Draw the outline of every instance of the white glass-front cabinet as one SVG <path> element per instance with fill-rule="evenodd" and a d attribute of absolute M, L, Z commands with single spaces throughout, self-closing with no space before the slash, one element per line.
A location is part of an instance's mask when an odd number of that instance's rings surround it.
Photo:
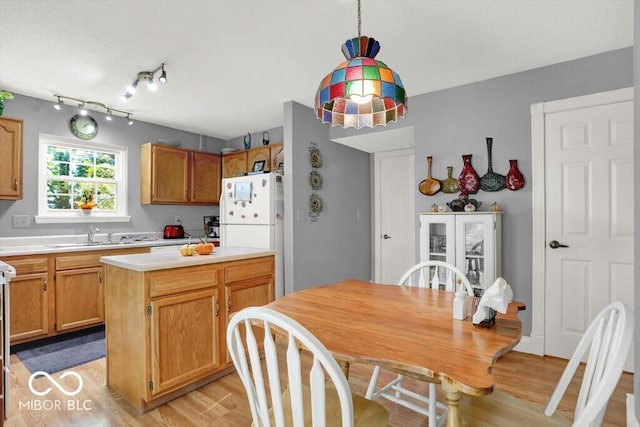
<path fill-rule="evenodd" d="M 420 261 L 434 260 L 447 262 L 454 265 L 466 274 L 472 285 L 479 295 L 493 283 L 502 273 L 501 220 L 501 213 L 491 212 L 446 212 L 442 213 L 420 213 Z M 439 280 L 442 286 L 446 282 L 445 271 L 439 271 Z"/>

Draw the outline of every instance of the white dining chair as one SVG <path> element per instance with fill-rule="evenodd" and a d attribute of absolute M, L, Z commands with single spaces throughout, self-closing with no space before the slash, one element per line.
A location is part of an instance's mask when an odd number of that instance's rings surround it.
<path fill-rule="evenodd" d="M 254 427 L 279 427 L 372 426 L 387 426 L 388 412 L 379 404 L 352 393 L 345 375 L 336 361 L 324 345 L 299 323 L 285 315 L 265 307 L 250 307 L 237 312 L 231 319 L 227 329 L 227 346 L 233 362 L 247 393 Z M 251 329 L 260 326 L 264 331 L 264 340 L 260 343 Z M 299 349 L 304 349 L 303 354 L 309 354 L 312 359 L 311 367 L 307 369 Z M 287 345 L 276 344 L 276 336 L 284 337 Z M 280 372 L 280 365 L 283 361 L 287 372 Z"/>
<path fill-rule="evenodd" d="M 544 411 L 527 402 L 497 390 L 490 395 L 478 397 L 465 397 L 461 400 L 460 409 L 462 417 L 472 425 L 511 425 L 514 419 L 518 419 L 518 425 L 570 425 L 578 427 L 597 426 L 601 425 L 610 398 L 622 374 L 624 365 L 629 353 L 633 339 L 634 321 L 633 310 L 621 302 L 612 302 L 597 315 L 584 334 L 567 365 L 555 388 Z M 557 414 L 556 410 L 574 376 L 579 366 L 586 361 L 574 410 L 573 422 Z"/>
<path fill-rule="evenodd" d="M 436 382 L 428 382 L 428 394 L 421 394 L 404 386 L 404 375 L 400 373 L 391 381 L 377 388 L 377 386 L 382 367 L 375 365 L 373 371 L 365 397 L 372 400 L 384 398 L 428 417 L 428 427 L 434 427 L 443 426 L 447 416 L 447 405 L 436 401 Z M 455 292 L 461 288 L 465 290 L 468 295 L 474 296 L 473 289 L 468 279 L 463 272 L 453 265 L 440 261 L 425 261 L 415 265 L 405 272 L 398 282 L 399 286 L 411 286 L 431 288 L 451 292 Z M 445 272 L 441 277 L 440 272 Z"/>

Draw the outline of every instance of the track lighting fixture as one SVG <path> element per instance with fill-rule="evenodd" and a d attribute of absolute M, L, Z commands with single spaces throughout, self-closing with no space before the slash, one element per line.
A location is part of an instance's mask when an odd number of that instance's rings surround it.
<path fill-rule="evenodd" d="M 166 70 L 165 72 L 164 63 L 152 71 L 142 71 L 138 73 L 136 78 L 132 84 L 128 86 L 125 93 L 121 96 L 121 100 L 125 102 L 133 96 L 136 92 L 139 82 L 146 82 L 147 88 L 151 91 L 156 91 L 158 86 L 154 80 L 155 75 L 158 71 L 162 71 L 158 79 L 162 83 L 166 83 L 167 79 Z"/>
<path fill-rule="evenodd" d="M 57 98 L 57 102 L 53 104 L 53 108 L 60 111 L 65 104 L 64 99 L 78 104 L 79 114 L 84 116 L 88 115 L 88 108 L 98 111 L 104 111 L 106 115 L 105 119 L 112 122 L 113 116 L 125 118 L 129 125 L 133 123 L 130 117 L 133 113 L 130 112 L 112 108 L 102 103 L 94 101 L 87 101 L 75 98 L 58 95 L 53 96 Z"/>

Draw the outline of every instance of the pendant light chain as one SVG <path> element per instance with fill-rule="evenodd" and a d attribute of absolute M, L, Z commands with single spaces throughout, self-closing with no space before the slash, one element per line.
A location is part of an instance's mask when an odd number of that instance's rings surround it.
<path fill-rule="evenodd" d="M 357 1 L 358 13 L 358 36 L 359 40 L 361 36 L 361 7 L 360 9 L 361 1 L 359 0 Z"/>

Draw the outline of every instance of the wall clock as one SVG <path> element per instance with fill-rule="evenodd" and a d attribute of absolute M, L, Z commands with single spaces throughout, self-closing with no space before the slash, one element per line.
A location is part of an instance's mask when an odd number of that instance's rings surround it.
<path fill-rule="evenodd" d="M 95 119 L 89 115 L 83 116 L 79 114 L 75 114 L 70 120 L 69 125 L 70 130 L 74 136 L 80 139 L 86 140 L 90 140 L 96 136 L 98 132 L 98 125 Z"/>

